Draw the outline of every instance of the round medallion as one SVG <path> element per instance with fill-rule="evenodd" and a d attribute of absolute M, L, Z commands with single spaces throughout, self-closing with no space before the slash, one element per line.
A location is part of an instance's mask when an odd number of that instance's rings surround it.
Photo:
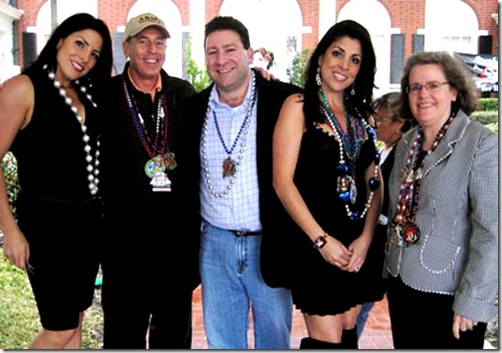
<path fill-rule="evenodd" d="M 420 240 L 420 231 L 417 225 L 413 223 L 407 223 L 403 228 L 402 232 L 404 240 L 408 245 L 415 244 Z"/>
<path fill-rule="evenodd" d="M 159 172 L 163 172 L 165 169 L 165 164 L 163 158 L 159 155 L 157 155 L 146 162 L 145 165 L 144 169 L 145 173 L 149 178 L 153 178 L 155 174 Z"/>

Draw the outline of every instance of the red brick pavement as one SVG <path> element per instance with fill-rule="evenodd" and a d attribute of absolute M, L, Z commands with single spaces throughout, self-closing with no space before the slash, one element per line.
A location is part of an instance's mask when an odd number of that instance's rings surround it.
<path fill-rule="evenodd" d="M 387 300 L 383 299 L 382 301 L 376 303 L 369 315 L 368 320 L 362 335 L 359 341 L 359 349 L 393 349 L 390 327 L 390 320 L 388 314 Z M 194 294 L 193 301 L 193 334 L 192 349 L 208 349 L 203 324 L 201 296 L 199 285 Z M 293 324 L 291 342 L 291 348 L 297 349 L 302 338 L 306 336 L 306 328 L 300 311 L 295 311 L 293 317 Z M 248 339 L 252 348 L 253 342 L 252 328 L 248 335 Z"/>

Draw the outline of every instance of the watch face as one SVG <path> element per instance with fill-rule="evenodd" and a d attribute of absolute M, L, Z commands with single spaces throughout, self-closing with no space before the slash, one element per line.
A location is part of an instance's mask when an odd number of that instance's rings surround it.
<path fill-rule="evenodd" d="M 323 235 L 324 236 L 320 236 L 315 240 L 314 245 L 315 248 L 320 249 L 327 243 L 326 237 Z"/>

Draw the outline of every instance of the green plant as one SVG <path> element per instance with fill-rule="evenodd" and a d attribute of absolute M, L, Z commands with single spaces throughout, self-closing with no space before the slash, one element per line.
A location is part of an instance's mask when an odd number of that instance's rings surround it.
<path fill-rule="evenodd" d="M 498 122 L 496 122 L 494 123 L 486 124 L 485 126 L 492 131 L 496 133 L 498 133 Z"/>
<path fill-rule="evenodd" d="M 475 111 L 470 115 L 470 119 L 474 121 L 477 121 L 482 124 L 485 125 L 491 124 L 498 123 L 498 111 Z"/>
<path fill-rule="evenodd" d="M 301 87 L 304 87 L 305 83 L 305 70 L 309 60 L 312 53 L 312 49 L 304 49 L 301 53 L 297 53 L 294 58 L 292 62 L 291 84 L 292 83 Z"/>
<path fill-rule="evenodd" d="M 191 37 L 189 37 L 186 44 L 185 48 L 186 62 L 186 76 L 188 81 L 191 82 L 197 92 L 199 92 L 206 88 L 210 85 L 211 81 L 205 69 L 199 69 L 197 63 L 193 60 L 192 55 L 192 51 L 191 47 L 192 43 Z"/>
<path fill-rule="evenodd" d="M 480 98 L 479 100 L 479 104 L 478 111 L 494 111 L 498 112 L 498 98 Z"/>
<path fill-rule="evenodd" d="M 17 170 L 18 169 L 17 162 L 14 156 L 11 152 L 8 152 L 3 156 L 1 165 L 2 167 L 6 183 L 7 194 L 11 209 L 15 215 L 15 208 L 13 204 L 16 198 L 19 191 L 18 179 Z"/>
<path fill-rule="evenodd" d="M 27 349 L 41 328 L 36 303 L 26 273 L 12 265 L 5 259 L 2 247 L 0 250 L 0 349 Z M 103 318 L 99 301 L 100 295 L 100 290 L 96 290 L 94 303 L 85 313 L 83 325 L 83 340 L 82 347 L 85 349 L 100 349 L 102 345 L 102 334 Z"/>
<path fill-rule="evenodd" d="M 37 333 L 40 326 L 35 302 L 26 274 L 12 265 L 3 257 L 3 249 L 0 249 L 0 286 L 1 290 L 0 297 L 0 349 L 20 349 L 27 348 Z"/>

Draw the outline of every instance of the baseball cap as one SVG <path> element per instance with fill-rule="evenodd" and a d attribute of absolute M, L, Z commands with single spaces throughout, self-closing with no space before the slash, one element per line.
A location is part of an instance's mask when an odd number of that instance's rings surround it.
<path fill-rule="evenodd" d="M 164 34 L 166 38 L 170 38 L 170 34 L 167 30 L 163 21 L 155 15 L 151 13 L 144 13 L 130 19 L 127 24 L 124 33 L 123 40 L 124 42 L 138 34 L 148 27 L 154 26 L 158 28 Z"/>

